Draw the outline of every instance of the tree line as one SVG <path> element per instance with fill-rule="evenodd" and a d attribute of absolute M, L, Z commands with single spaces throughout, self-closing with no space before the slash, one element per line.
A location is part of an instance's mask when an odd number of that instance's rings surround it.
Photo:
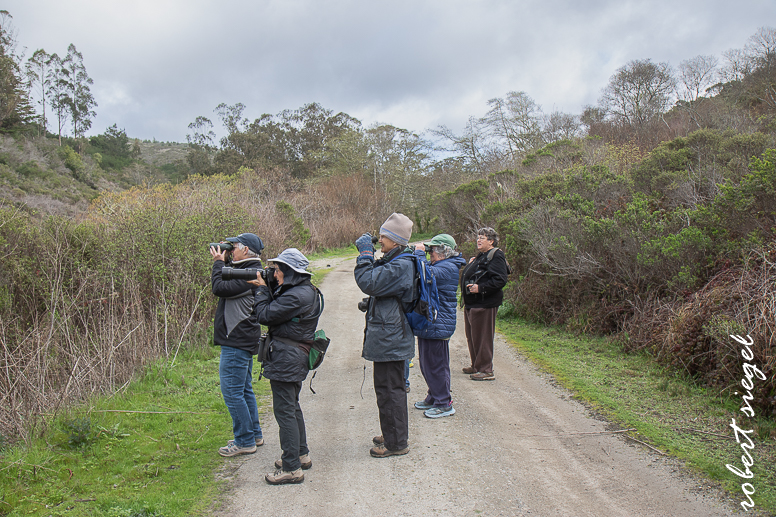
<path fill-rule="evenodd" d="M 7 132 L 23 131 L 32 123 L 40 135 L 48 135 L 49 124 L 53 122 L 60 142 L 65 131 L 69 128 L 74 138 L 82 137 L 91 127 L 91 121 L 96 115 L 94 108 L 98 107 L 90 88 L 93 83 L 86 70 L 83 56 L 71 42 L 64 56 L 38 49 L 24 62 L 24 52 L 17 49 L 17 32 L 13 25 L 11 14 L 3 9 L 0 13 L 0 87 L 0 130 Z"/>
<path fill-rule="evenodd" d="M 443 126 L 419 133 L 382 123 L 364 127 L 360 121 L 345 113 L 337 113 L 314 103 L 273 115 L 264 114 L 252 121 L 244 116 L 245 104 L 219 104 L 214 111 L 225 135 L 217 141 L 213 119 L 200 115 L 190 124 L 187 139 L 192 148 L 187 161 L 193 172 L 208 175 L 217 173 L 232 174 L 241 168 L 272 167 L 287 171 L 292 177 L 306 179 L 329 175 L 362 173 L 371 179 L 374 188 L 381 188 L 391 195 L 399 208 L 411 213 L 419 209 L 430 192 L 438 192 L 504 170 L 517 170 L 529 154 L 550 144 L 595 136 L 617 145 L 633 143 L 646 153 L 662 142 L 702 129 L 755 131 L 769 124 L 776 104 L 773 77 L 776 30 L 764 26 L 751 36 L 743 48 L 727 50 L 721 58 L 704 54 L 683 61 L 676 67 L 647 59 L 630 61 L 613 73 L 594 106 L 585 106 L 581 114 L 545 112 L 527 92 L 513 91 L 487 101 L 487 111 L 482 117 L 471 117 L 459 132 Z"/>

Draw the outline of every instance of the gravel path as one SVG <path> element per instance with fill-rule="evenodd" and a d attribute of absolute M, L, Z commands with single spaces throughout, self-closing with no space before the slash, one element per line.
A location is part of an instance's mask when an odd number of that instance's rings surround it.
<path fill-rule="evenodd" d="M 360 358 L 365 319 L 355 306 L 363 296 L 353 280 L 354 259 L 333 260 L 317 267 L 335 266 L 321 286 L 327 301 L 319 326 L 333 339 L 331 347 L 313 382 L 314 395 L 309 389 L 310 375 L 302 388 L 301 405 L 305 416 L 313 468 L 305 472 L 305 482 L 299 485 L 271 486 L 265 483 L 264 474 L 273 470 L 273 462 L 281 456 L 276 425 L 270 411 L 262 419 L 266 444 L 251 456 L 225 460 L 231 488 L 222 516 L 470 516 L 666 516 L 701 517 L 737 515 L 735 503 L 690 475 L 673 460 L 666 459 L 612 432 L 618 429 L 590 415 L 588 411 L 496 336 L 494 368 L 497 378 L 494 382 L 473 382 L 460 369 L 468 364 L 468 353 L 461 323 L 450 344 L 454 416 L 431 420 L 411 405 L 425 395 L 425 385 L 418 367 L 411 369 L 410 418 L 410 454 L 379 459 L 370 457 L 371 437 L 380 433 L 372 379 L 372 364 Z"/>

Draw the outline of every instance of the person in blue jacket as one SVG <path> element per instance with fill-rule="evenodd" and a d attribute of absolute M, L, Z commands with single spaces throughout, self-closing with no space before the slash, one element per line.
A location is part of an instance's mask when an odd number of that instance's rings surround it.
<path fill-rule="evenodd" d="M 425 399 L 414 404 L 415 409 L 424 410 L 425 417 L 436 418 L 451 416 L 455 413 L 450 392 L 450 374 L 449 341 L 456 329 L 457 293 L 460 268 L 466 264 L 465 259 L 455 250 L 456 246 L 454 238 L 447 234 L 439 234 L 427 242 L 416 245 L 415 254 L 426 261 L 426 247 L 430 248 L 428 268 L 436 279 L 439 298 L 439 310 L 436 321 L 428 328 L 416 331 L 421 372 L 428 386 L 428 390 Z"/>

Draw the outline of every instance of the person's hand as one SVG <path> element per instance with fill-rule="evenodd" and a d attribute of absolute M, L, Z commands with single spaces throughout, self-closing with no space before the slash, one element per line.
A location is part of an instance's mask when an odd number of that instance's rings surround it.
<path fill-rule="evenodd" d="M 469 259 L 469 263 L 472 263 L 474 261 L 475 257 L 474 256 Z"/>
<path fill-rule="evenodd" d="M 365 233 L 354 242 L 360 254 L 357 260 L 357 264 L 361 264 L 367 262 L 374 262 L 374 247 L 372 243 L 372 237 L 369 233 Z"/>
<path fill-rule="evenodd" d="M 474 294 L 479 293 L 479 289 L 478 284 L 468 284 L 469 292 Z"/>
<path fill-rule="evenodd" d="M 210 247 L 209 250 L 212 257 L 214 261 L 220 260 L 225 262 L 226 258 L 227 250 L 221 250 L 220 245 L 216 247 Z"/>
<path fill-rule="evenodd" d="M 416 251 L 424 251 L 425 253 L 425 245 L 422 243 L 418 243 L 415 247 Z"/>
<path fill-rule="evenodd" d="M 369 233 L 365 233 L 355 241 L 355 245 L 360 253 L 374 253 L 374 247 L 372 243 L 372 237 Z"/>
<path fill-rule="evenodd" d="M 261 270 L 257 271 L 257 278 L 254 280 L 250 280 L 246 282 L 250 284 L 257 287 L 266 286 L 266 282 L 264 280 L 261 275 Z"/>

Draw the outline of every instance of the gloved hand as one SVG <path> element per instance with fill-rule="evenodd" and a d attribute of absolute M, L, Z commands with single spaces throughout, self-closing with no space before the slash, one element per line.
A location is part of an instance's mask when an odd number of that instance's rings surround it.
<path fill-rule="evenodd" d="M 357 259 L 357 263 L 359 264 L 365 261 L 374 261 L 374 247 L 372 243 L 372 237 L 370 233 L 365 233 L 354 242 L 360 254 Z"/>
<path fill-rule="evenodd" d="M 370 233 L 365 233 L 355 241 L 355 245 L 360 253 L 364 253 L 367 252 L 373 254 L 374 252 L 374 247 L 372 243 L 372 237 Z"/>

